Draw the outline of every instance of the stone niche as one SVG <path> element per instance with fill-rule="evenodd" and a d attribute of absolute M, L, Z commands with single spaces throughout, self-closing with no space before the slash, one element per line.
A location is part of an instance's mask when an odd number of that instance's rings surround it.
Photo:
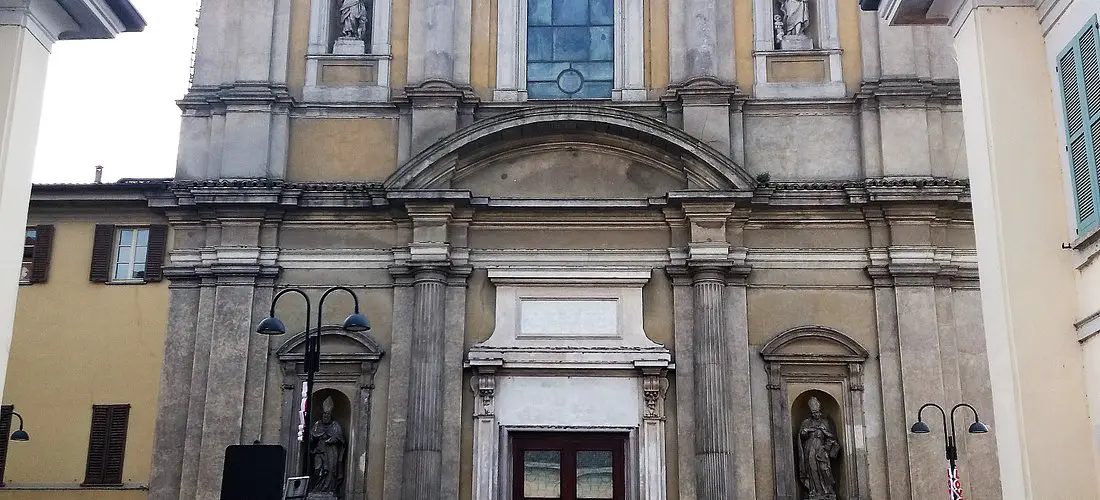
<path fill-rule="evenodd" d="M 867 454 L 864 430 L 863 389 L 863 366 L 869 355 L 866 349 L 849 337 L 835 330 L 820 326 L 803 326 L 786 331 L 776 336 L 761 349 L 767 371 L 773 448 L 776 500 L 802 500 L 807 498 L 799 478 L 798 434 L 801 424 L 810 414 L 808 403 L 812 396 L 820 402 L 822 413 L 832 421 L 840 447 L 839 454 L 832 462 L 838 500 L 858 500 L 869 496 Z"/>
<path fill-rule="evenodd" d="M 344 479 L 340 500 L 364 500 L 366 496 L 366 472 L 368 464 L 369 437 L 375 372 L 383 351 L 371 337 L 362 333 L 348 332 L 337 326 L 322 327 L 322 347 L 320 371 L 315 375 L 311 417 L 315 422 L 321 418 L 321 406 L 325 398 L 332 397 L 334 404 L 333 419 L 340 423 L 345 437 Z M 284 342 L 277 352 L 283 375 L 283 405 L 281 441 L 287 450 L 287 476 L 299 476 L 305 444 L 297 441 L 298 426 L 302 422 L 298 410 L 301 406 L 301 396 L 306 378 L 303 365 L 304 357 L 305 333 L 299 333 Z"/>

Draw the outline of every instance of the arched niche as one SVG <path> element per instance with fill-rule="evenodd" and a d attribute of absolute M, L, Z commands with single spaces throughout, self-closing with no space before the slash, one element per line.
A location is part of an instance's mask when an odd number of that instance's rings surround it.
<path fill-rule="evenodd" d="M 342 500 L 362 500 L 366 498 L 366 472 L 368 463 L 369 437 L 375 372 L 384 351 L 367 333 L 348 332 L 337 326 L 326 326 L 321 328 L 321 369 L 315 374 L 312 404 L 312 418 L 315 422 L 321 415 L 321 404 L 326 396 L 334 396 L 334 416 L 342 425 L 346 440 L 344 486 Z M 276 353 L 282 368 L 283 386 L 282 442 L 288 451 L 287 474 L 291 476 L 299 475 L 304 457 L 304 443 L 297 442 L 297 434 L 301 419 L 299 412 L 304 385 L 307 379 L 304 367 L 305 332 L 301 332 L 286 340 Z"/>
<path fill-rule="evenodd" d="M 846 443 L 846 424 L 843 411 L 840 405 L 832 395 L 821 390 L 811 389 L 803 392 L 794 398 L 790 410 L 792 416 L 791 421 L 790 438 L 796 451 L 796 474 L 802 474 L 798 460 L 798 446 L 800 438 L 799 432 L 802 423 L 811 416 L 809 405 L 810 399 L 816 397 L 820 403 L 823 415 L 833 423 L 838 442 Z M 847 472 L 844 461 L 845 456 L 842 452 L 832 463 L 834 476 L 837 483 L 838 500 L 850 498 L 846 489 Z M 804 498 L 805 491 L 799 480 L 797 492 L 798 498 Z"/>
<path fill-rule="evenodd" d="M 637 158 L 658 156 L 665 164 L 662 170 L 672 170 L 681 181 L 677 189 L 701 189 L 721 191 L 748 191 L 755 187 L 756 182 L 748 172 L 721 153 L 690 135 L 663 122 L 621 109 L 577 104 L 554 104 L 514 111 L 475 122 L 442 139 L 404 163 L 384 183 L 387 189 L 455 189 L 455 179 L 472 176 L 471 168 L 483 168 L 493 165 L 476 159 L 482 151 L 491 150 L 505 151 L 525 141 L 551 143 L 571 140 L 579 144 L 599 144 L 607 147 L 607 153 L 612 153 L 612 145 L 617 144 Z M 653 166 L 649 163 L 638 162 L 639 166 Z"/>
<path fill-rule="evenodd" d="M 863 388 L 863 365 L 869 357 L 868 351 L 850 337 L 836 330 L 824 326 L 810 325 L 791 329 L 777 335 L 760 349 L 768 376 L 769 404 L 771 417 L 776 500 L 801 500 L 801 487 L 798 476 L 796 436 L 798 428 L 809 413 L 807 403 L 811 395 L 818 395 L 824 411 L 833 421 L 841 447 L 839 459 L 834 464 L 839 500 L 855 500 L 869 497 L 866 441 L 863 432 L 856 431 L 864 429 Z"/>

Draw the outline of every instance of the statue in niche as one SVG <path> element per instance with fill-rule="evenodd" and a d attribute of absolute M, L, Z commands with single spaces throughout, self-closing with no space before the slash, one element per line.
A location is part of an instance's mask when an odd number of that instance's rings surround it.
<path fill-rule="evenodd" d="M 311 445 L 310 452 L 312 456 L 313 470 L 310 493 L 317 493 L 334 497 L 338 497 L 343 481 L 343 457 L 345 445 L 345 438 L 340 424 L 331 417 L 334 406 L 332 398 L 328 397 L 322 402 L 322 414 L 321 419 L 315 422 L 311 429 Z"/>
<path fill-rule="evenodd" d="M 778 15 L 775 23 L 778 41 L 781 49 L 792 50 L 808 50 L 813 48 L 813 43 L 808 34 L 810 25 L 809 0 L 779 0 L 779 7 L 782 13 L 781 23 Z"/>
<path fill-rule="evenodd" d="M 370 7 L 367 3 L 371 0 L 340 0 L 340 10 L 341 32 L 339 38 L 346 38 L 365 41 L 370 24 Z"/>
<path fill-rule="evenodd" d="M 809 401 L 810 417 L 803 420 L 800 426 L 797 439 L 798 445 L 798 476 L 805 489 L 803 500 L 836 500 L 836 480 L 833 472 L 832 461 L 839 455 L 840 447 L 832 421 L 823 414 L 820 401 L 815 397 L 811 397 Z"/>

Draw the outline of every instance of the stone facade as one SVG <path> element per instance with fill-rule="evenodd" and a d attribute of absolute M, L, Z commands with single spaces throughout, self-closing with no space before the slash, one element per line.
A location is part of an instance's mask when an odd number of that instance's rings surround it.
<path fill-rule="evenodd" d="M 301 340 L 252 334 L 278 289 L 296 285 L 315 297 L 332 284 L 352 287 L 374 326 L 365 338 L 326 329 L 318 389 L 347 399 L 344 429 L 351 429 L 345 499 L 509 499 L 516 486 L 512 437 L 524 433 L 605 433 L 625 438 L 624 499 L 801 498 L 794 458 L 794 429 L 811 394 L 823 401 L 843 451 L 835 463 L 839 498 L 931 498 L 941 494 L 946 480 L 940 438 L 906 434 L 921 403 L 967 401 L 984 410 L 990 401 L 958 98 L 946 33 L 934 28 L 882 28 L 874 16 L 837 2 L 812 19 L 813 49 L 753 51 L 752 1 L 614 2 L 615 34 L 641 36 L 613 45 L 616 83 L 606 101 L 528 101 L 525 84 L 528 3 L 505 0 L 377 0 L 372 33 L 390 33 L 388 47 L 372 34 L 370 54 L 346 60 L 312 37 L 310 0 L 264 3 L 229 1 L 202 8 L 194 86 L 180 103 L 184 113 L 177 177 L 168 193 L 151 203 L 166 211 L 173 228 L 170 311 L 150 498 L 171 500 L 217 496 L 225 446 L 257 440 L 294 449 Z M 1001 497 L 993 440 L 963 437 L 962 478 L 974 498 Z M 380 92 L 378 75 L 320 90 L 308 64 L 365 64 L 385 58 L 389 81 Z M 305 325 L 304 308 L 287 300 L 276 311 L 292 330 Z M 326 313 L 345 314 L 351 302 L 334 295 Z"/>

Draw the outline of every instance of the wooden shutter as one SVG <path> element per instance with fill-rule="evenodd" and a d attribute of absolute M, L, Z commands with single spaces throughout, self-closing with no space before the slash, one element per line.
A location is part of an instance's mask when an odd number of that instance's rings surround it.
<path fill-rule="evenodd" d="M 1100 136 L 1100 43 L 1095 16 L 1085 28 L 1081 30 L 1059 56 L 1058 69 L 1062 90 L 1068 152 L 1076 209 L 1078 235 L 1100 225 L 1100 215 L 1097 204 L 1100 193 L 1097 177 L 1097 140 Z"/>
<path fill-rule="evenodd" d="M 104 283 L 110 281 L 111 277 L 111 264 L 113 255 L 115 236 L 115 226 L 102 224 L 95 227 L 90 273 L 90 281 Z"/>
<path fill-rule="evenodd" d="M 94 405 L 93 409 L 84 485 L 121 485 L 130 405 Z"/>
<path fill-rule="evenodd" d="M 0 486 L 5 486 L 3 481 L 6 467 L 6 460 L 9 441 L 9 437 L 11 433 L 11 422 L 14 409 L 13 405 L 4 405 L 0 407 Z"/>
<path fill-rule="evenodd" d="M 152 225 L 149 229 L 149 235 L 146 259 L 144 279 L 147 282 L 158 282 L 163 280 L 163 265 L 166 251 L 168 230 L 168 226 L 164 225 Z"/>
<path fill-rule="evenodd" d="M 36 237 L 33 253 L 31 269 L 29 280 L 32 283 L 43 283 L 47 281 L 50 264 L 51 253 L 52 249 L 53 226 L 49 225 L 39 225 L 35 227 Z"/>

